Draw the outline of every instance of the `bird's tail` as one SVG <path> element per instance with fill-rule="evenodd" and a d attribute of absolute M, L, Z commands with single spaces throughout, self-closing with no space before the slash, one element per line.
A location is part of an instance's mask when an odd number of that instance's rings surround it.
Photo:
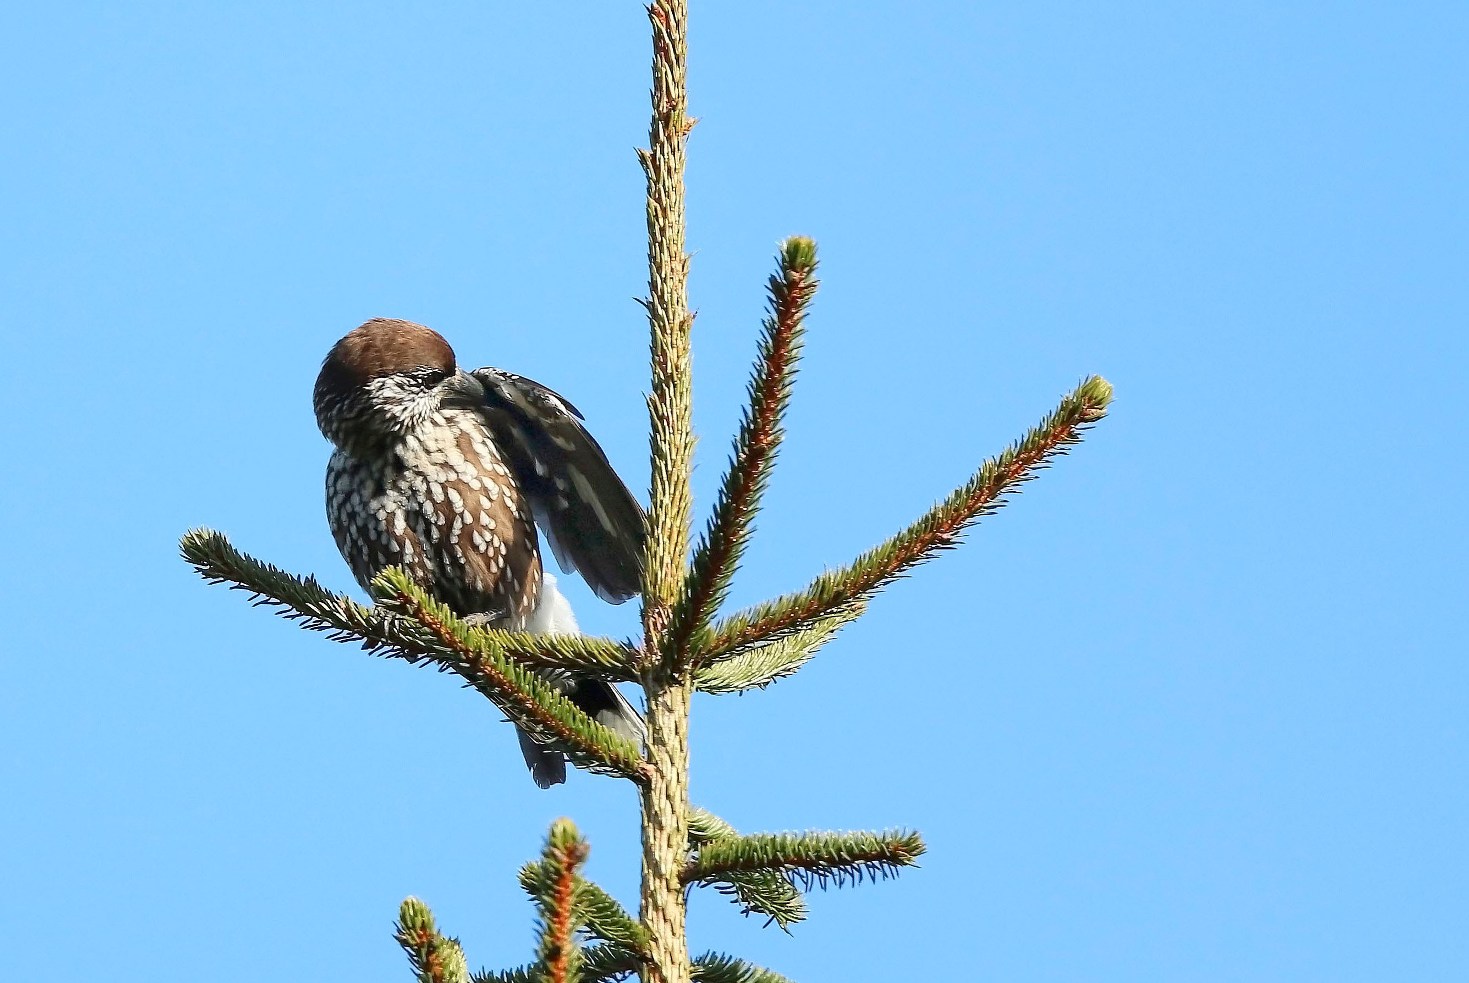
<path fill-rule="evenodd" d="M 642 716 L 613 684 L 605 680 L 592 677 L 579 677 L 572 682 L 572 689 L 566 694 L 571 701 L 600 724 L 613 732 L 641 746 L 646 738 L 646 726 Z"/>
<path fill-rule="evenodd" d="M 611 682 L 591 676 L 558 674 L 553 680 L 570 701 L 599 724 L 641 746 L 645 742 L 646 728 L 642 716 Z M 554 576 L 544 572 L 539 605 L 525 627 L 527 631 L 551 633 L 577 633 L 579 628 L 568 602 L 558 589 Z M 562 751 L 536 741 L 520 730 L 518 734 L 523 755 L 537 785 L 544 789 L 566 780 L 566 758 Z"/>
<path fill-rule="evenodd" d="M 643 718 L 625 697 L 608 681 L 590 677 L 557 680 L 565 686 L 564 693 L 571 702 L 609 730 L 642 746 L 646 737 L 646 728 Z M 517 729 L 521 751 L 534 780 L 541 789 L 564 783 L 566 779 L 566 756 L 554 746 L 540 743 L 521 730 Z"/>

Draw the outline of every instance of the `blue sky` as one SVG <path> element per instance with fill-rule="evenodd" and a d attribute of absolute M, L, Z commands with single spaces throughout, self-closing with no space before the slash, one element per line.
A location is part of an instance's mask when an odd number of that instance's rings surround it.
<path fill-rule="evenodd" d="M 916 826 L 931 844 L 923 868 L 887 883 L 817 896 L 792 938 L 742 919 L 720 898 L 695 897 L 692 944 L 742 954 L 805 983 L 854 979 L 1140 980 L 1450 980 L 1468 978 L 1469 677 L 1463 644 L 1466 314 L 1466 11 L 1463 5 L 795 3 L 694 4 L 690 188 L 701 509 L 710 503 L 737 415 L 776 241 L 797 232 L 821 242 L 824 275 L 782 461 L 732 603 L 796 588 L 908 522 L 1095 371 L 1116 384 L 1115 412 L 1088 441 L 954 551 L 897 585 L 802 674 L 759 695 L 699 700 L 693 725 L 695 798 L 745 830 Z M 591 874 L 628 902 L 636 899 L 635 800 L 627 787 L 581 775 L 548 794 L 534 788 L 497 714 L 446 678 L 328 644 L 199 581 L 174 555 L 180 532 L 210 524 L 259 557 L 351 587 L 321 516 L 323 444 L 308 393 L 326 348 L 367 316 L 409 317 L 442 330 L 468 365 L 495 364 L 543 381 L 573 398 L 634 488 L 646 488 L 643 185 L 633 151 L 646 134 L 646 26 L 637 4 L 12 4 L 1 14 L 0 435 L 9 454 L 0 499 L 6 629 L 0 668 L 0 976 L 126 980 L 408 979 L 389 927 L 403 895 L 423 896 L 478 968 L 528 959 L 532 921 L 513 879 L 557 815 L 571 815 L 592 840 Z M 588 631 L 632 634 L 636 610 L 603 606 L 578 585 L 573 598 Z"/>

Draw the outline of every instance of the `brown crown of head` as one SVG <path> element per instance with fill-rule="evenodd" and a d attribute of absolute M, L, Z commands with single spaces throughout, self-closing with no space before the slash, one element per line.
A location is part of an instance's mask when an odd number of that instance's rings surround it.
<path fill-rule="evenodd" d="M 316 386 L 318 396 L 328 393 L 340 395 L 357 388 L 378 377 L 427 369 L 451 373 L 455 371 L 456 361 L 452 348 L 442 336 L 426 326 L 399 319 L 375 318 L 364 323 L 339 340 L 325 359 Z"/>
<path fill-rule="evenodd" d="M 396 401 L 411 393 L 416 385 L 431 386 L 435 380 L 455 373 L 456 361 L 452 348 L 438 333 L 422 325 L 402 320 L 380 318 L 367 321 L 338 341 L 324 361 L 314 389 L 313 400 L 318 425 L 324 435 L 340 448 L 374 440 L 401 427 L 405 418 Z M 375 380 L 402 376 L 403 385 L 391 390 L 397 394 L 382 402 L 384 390 L 373 384 Z"/>

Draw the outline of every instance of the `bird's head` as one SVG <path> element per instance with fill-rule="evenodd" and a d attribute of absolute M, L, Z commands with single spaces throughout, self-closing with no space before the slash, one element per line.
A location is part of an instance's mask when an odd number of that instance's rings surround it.
<path fill-rule="evenodd" d="M 338 341 L 325 359 L 314 388 L 314 410 L 320 430 L 336 447 L 361 456 L 381 448 L 431 420 L 440 409 L 483 404 L 485 391 L 473 376 L 457 368 L 454 352 L 445 339 L 430 328 L 403 320 L 379 318 L 367 321 Z"/>

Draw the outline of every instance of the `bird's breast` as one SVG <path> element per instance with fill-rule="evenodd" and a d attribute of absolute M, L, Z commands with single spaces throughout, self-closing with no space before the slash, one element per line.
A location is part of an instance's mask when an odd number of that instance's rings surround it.
<path fill-rule="evenodd" d="M 337 451 L 328 467 L 327 502 L 334 537 L 358 581 L 365 587 L 386 566 L 399 565 L 416 582 L 461 615 L 490 612 L 501 613 L 509 625 L 519 627 L 534 609 L 539 593 L 541 572 L 535 529 L 524 494 L 482 422 L 472 412 L 436 414 L 427 426 L 414 429 L 380 457 L 365 461 Z"/>

